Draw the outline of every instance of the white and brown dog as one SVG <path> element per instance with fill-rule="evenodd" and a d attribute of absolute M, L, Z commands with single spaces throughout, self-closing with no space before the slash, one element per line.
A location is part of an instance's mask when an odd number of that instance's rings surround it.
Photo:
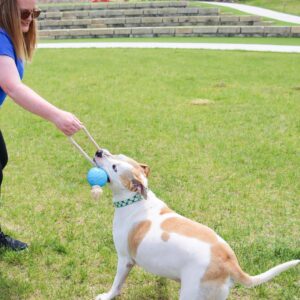
<path fill-rule="evenodd" d="M 211 229 L 206 226 L 187 219 L 173 211 L 162 201 L 156 197 L 154 193 L 148 190 L 147 179 L 149 172 L 148 166 L 142 165 L 123 155 L 112 155 L 106 150 L 97 151 L 94 159 L 98 166 L 102 167 L 107 173 L 110 181 L 109 185 L 113 193 L 113 201 L 115 208 L 113 231 L 113 237 L 118 256 L 117 273 L 110 291 L 97 296 L 96 300 L 105 300 L 112 299 L 120 294 L 122 286 L 131 268 L 136 264 L 142 267 L 149 272 L 181 282 L 180 300 L 227 299 L 230 289 L 236 282 L 248 287 L 252 287 L 268 281 L 280 273 L 298 264 L 300 260 L 294 260 L 277 266 L 262 274 L 255 276 L 250 276 L 242 270 L 233 251 L 227 243 Z"/>

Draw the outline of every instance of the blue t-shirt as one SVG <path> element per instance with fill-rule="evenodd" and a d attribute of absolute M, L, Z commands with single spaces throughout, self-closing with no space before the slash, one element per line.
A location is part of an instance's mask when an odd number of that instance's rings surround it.
<path fill-rule="evenodd" d="M 10 37 L 9 36 L 6 32 L 6 31 L 1 28 L 0 29 L 0 56 L 2 56 L 2 55 L 11 57 L 15 62 L 17 68 L 21 79 L 23 78 L 24 68 L 24 64 L 22 60 L 16 56 L 16 53 L 12 42 Z M 0 106 L 2 105 L 7 95 L 5 93 L 0 86 Z"/>

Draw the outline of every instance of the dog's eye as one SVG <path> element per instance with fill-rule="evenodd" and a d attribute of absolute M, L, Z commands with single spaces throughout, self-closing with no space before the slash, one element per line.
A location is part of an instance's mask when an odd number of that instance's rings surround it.
<path fill-rule="evenodd" d="M 112 169 L 116 172 L 117 172 L 117 167 L 114 163 L 114 165 L 112 165 Z"/>

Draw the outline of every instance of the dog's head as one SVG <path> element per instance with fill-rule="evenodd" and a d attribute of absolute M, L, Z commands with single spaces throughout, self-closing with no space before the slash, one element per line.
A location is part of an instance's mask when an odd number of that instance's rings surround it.
<path fill-rule="evenodd" d="M 118 195 L 126 197 L 129 193 L 140 193 L 146 200 L 147 196 L 148 183 L 147 178 L 149 175 L 150 169 L 147 165 L 139 163 L 132 159 L 122 154 L 118 155 L 114 155 L 110 154 L 107 150 L 102 149 L 97 151 L 94 157 L 94 160 L 97 165 L 105 170 L 108 175 L 109 179 L 109 185 L 114 195 Z"/>

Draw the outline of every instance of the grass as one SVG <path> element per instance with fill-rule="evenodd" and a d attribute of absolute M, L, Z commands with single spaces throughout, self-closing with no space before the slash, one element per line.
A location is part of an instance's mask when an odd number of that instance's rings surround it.
<path fill-rule="evenodd" d="M 192 6 L 201 7 L 218 7 L 220 12 L 220 14 L 226 14 L 235 15 L 239 16 L 250 15 L 250 14 L 239 10 L 228 7 L 225 7 L 214 4 L 214 2 L 208 3 L 194 2 L 190 2 L 191 7 Z M 290 22 L 286 22 L 274 19 L 265 17 L 262 17 L 262 21 L 269 21 L 272 23 L 269 25 L 278 26 L 299 26 L 299 24 L 291 23 Z M 247 3 L 242 3 L 245 4 L 249 4 Z"/>
<path fill-rule="evenodd" d="M 156 38 L 105 38 L 97 39 L 93 38 L 87 39 L 71 39 L 47 40 L 40 40 L 39 43 L 59 43 L 96 42 L 152 42 L 150 43 L 157 42 L 182 43 L 210 43 L 247 44 L 260 44 L 283 45 L 291 45 L 296 46 L 300 45 L 300 39 L 294 38 L 267 38 L 251 37 L 247 38 L 243 37 L 194 37 L 196 38 L 188 37 L 164 37 L 162 38 L 158 37 Z"/>
<path fill-rule="evenodd" d="M 297 0 L 271 0 L 273 1 L 267 0 L 239 0 L 240 3 L 250 5 L 261 7 L 282 12 L 300 16 L 300 2 Z"/>
<path fill-rule="evenodd" d="M 152 49 L 77 49 L 73 50 L 38 50 L 33 64 L 27 66 L 25 82 L 56 105 L 73 112 L 84 122 L 99 144 L 115 153 L 124 153 L 151 166 L 150 188 L 172 208 L 178 212 L 211 227 L 227 240 L 235 251 L 244 270 L 252 274 L 258 274 L 279 263 L 300 257 L 299 231 L 300 227 L 299 198 L 300 183 L 299 140 L 300 126 L 299 113 L 300 107 L 299 54 Z M 28 252 L 20 253 L 0 251 L 0 300 L 17 299 L 92 299 L 99 293 L 108 290 L 113 280 L 117 258 L 112 239 L 112 226 L 113 210 L 110 191 L 106 187 L 101 200 L 96 202 L 90 198 L 90 189 L 85 178 L 89 165 L 73 148 L 66 138 L 51 125 L 29 114 L 7 100 L 1 111 L 0 127 L 6 139 L 10 158 L 5 174 L 1 203 L 1 224 L 8 233 L 31 244 Z M 156 299 L 165 300 L 177 299 L 178 283 L 158 278 L 136 267 L 128 278 L 121 299 L 136 300 Z M 299 267 L 286 272 L 270 282 L 254 289 L 248 289 L 238 286 L 232 291 L 230 299 L 299 299 Z M 83 134 L 79 133 L 75 137 L 91 154 L 94 150 Z M 197 99 L 209 99 L 214 103 L 204 106 L 190 104 Z"/>

